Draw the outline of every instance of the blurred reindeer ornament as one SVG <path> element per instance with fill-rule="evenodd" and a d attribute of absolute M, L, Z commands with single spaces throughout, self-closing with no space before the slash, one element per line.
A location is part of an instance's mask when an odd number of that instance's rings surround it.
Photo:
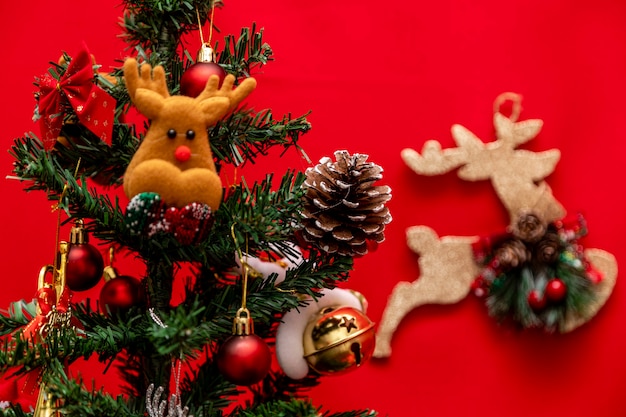
<path fill-rule="evenodd" d="M 553 172 L 561 154 L 557 148 L 539 153 L 515 148 L 537 136 L 542 126 L 542 120 L 535 119 L 518 122 L 522 97 L 513 93 L 503 93 L 494 102 L 494 123 L 497 141 L 484 143 L 465 127 L 456 124 L 451 129 L 457 148 L 442 149 L 439 142 L 431 140 L 425 143 L 421 154 L 412 149 L 402 150 L 402 158 L 413 171 L 421 175 L 440 175 L 458 168 L 458 176 L 467 181 L 490 180 L 499 198 L 509 213 L 510 223 L 506 232 L 487 237 L 438 236 L 430 227 L 419 225 L 407 229 L 407 245 L 419 255 L 420 277 L 415 281 L 398 283 L 390 296 L 378 330 L 375 357 L 388 357 L 391 353 L 390 343 L 393 333 L 405 315 L 414 308 L 424 304 L 449 304 L 461 301 L 473 288 L 478 296 L 484 297 L 490 314 L 500 320 L 513 320 L 524 328 L 539 327 L 549 331 L 569 332 L 591 319 L 604 304 L 612 292 L 617 276 L 617 263 L 613 255 L 600 249 L 584 249 L 576 240 L 587 232 L 583 218 L 572 220 L 564 219 L 566 212 L 543 179 Z M 505 117 L 499 110 L 506 101 L 514 103 L 511 116 Z"/>

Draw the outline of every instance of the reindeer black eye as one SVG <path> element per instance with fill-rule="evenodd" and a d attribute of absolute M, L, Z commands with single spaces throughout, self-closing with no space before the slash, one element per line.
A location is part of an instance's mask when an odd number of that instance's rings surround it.
<path fill-rule="evenodd" d="M 177 134 L 176 130 L 173 129 L 169 129 L 167 132 L 167 137 L 171 139 L 174 139 L 177 135 Z"/>
<path fill-rule="evenodd" d="M 186 133 L 186 138 L 190 140 L 194 139 L 195 137 L 195 131 L 191 130 L 188 130 Z"/>

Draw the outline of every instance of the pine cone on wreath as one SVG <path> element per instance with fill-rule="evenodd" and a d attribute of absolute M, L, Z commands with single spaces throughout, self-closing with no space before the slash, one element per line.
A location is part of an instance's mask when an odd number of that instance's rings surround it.
<path fill-rule="evenodd" d="M 504 270 L 508 270 L 519 267 L 528 262 L 531 258 L 531 254 L 524 243 L 517 239 L 513 239 L 502 244 L 496 251 L 495 255 L 498 261 L 500 267 Z"/>
<path fill-rule="evenodd" d="M 336 163 L 327 157 L 322 158 L 319 164 L 306 170 L 306 179 L 303 185 L 306 191 L 304 196 L 303 223 L 304 227 L 302 233 L 304 240 L 315 245 L 325 252 L 348 256 L 361 256 L 368 252 L 367 241 L 373 241 L 379 243 L 383 241 L 385 225 L 391 221 L 391 216 L 385 204 L 391 197 L 391 189 L 387 186 L 373 186 L 374 182 L 381 179 L 383 170 L 379 165 L 367 161 L 368 155 L 358 154 L 351 155 L 346 151 L 335 151 Z"/>

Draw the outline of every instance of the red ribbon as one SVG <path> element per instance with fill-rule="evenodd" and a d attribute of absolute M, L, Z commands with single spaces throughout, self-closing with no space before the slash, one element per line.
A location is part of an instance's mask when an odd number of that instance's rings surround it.
<path fill-rule="evenodd" d="M 50 321 L 54 314 L 64 314 L 68 312 L 70 303 L 69 290 L 64 291 L 61 297 L 57 301 L 57 295 L 53 287 L 45 287 L 39 289 L 37 293 L 38 314 L 26 325 L 22 333 L 23 340 L 31 340 L 36 343 L 41 343 L 46 335 L 45 325 L 55 325 L 55 323 Z M 21 393 L 28 395 L 33 395 L 39 385 L 43 371 L 42 367 L 38 367 L 25 374 L 22 384 Z M 77 318 L 71 316 L 71 326 L 82 329 L 82 325 Z"/>
<path fill-rule="evenodd" d="M 111 141 L 115 106 L 114 98 L 94 83 L 95 74 L 92 65 L 92 57 L 84 45 L 82 50 L 71 60 L 66 71 L 58 81 L 46 73 L 39 81 L 40 94 L 39 99 L 40 128 L 43 136 L 44 147 L 48 151 L 55 143 L 63 125 L 64 113 L 64 108 L 69 104 L 74 110 L 80 122 L 103 141 L 110 145 Z"/>

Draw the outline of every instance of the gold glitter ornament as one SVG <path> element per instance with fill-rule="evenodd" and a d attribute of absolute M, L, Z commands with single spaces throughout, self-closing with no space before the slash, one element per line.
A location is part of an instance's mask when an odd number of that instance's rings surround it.
<path fill-rule="evenodd" d="M 365 314 L 357 309 L 347 306 L 330 306 L 322 309 L 315 315 L 311 319 L 305 328 L 303 338 L 304 356 L 311 369 L 322 375 L 328 375 L 342 373 L 359 367 L 371 357 L 374 350 L 375 343 L 374 324 Z"/>

